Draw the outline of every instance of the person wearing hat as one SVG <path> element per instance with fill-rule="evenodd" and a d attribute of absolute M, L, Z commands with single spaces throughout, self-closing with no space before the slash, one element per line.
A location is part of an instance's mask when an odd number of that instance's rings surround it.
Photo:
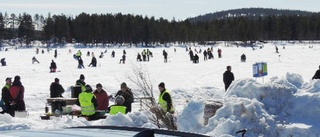
<path fill-rule="evenodd" d="M 134 101 L 133 94 L 130 88 L 128 88 L 126 83 L 124 82 L 123 82 L 120 87 L 122 88 L 117 92 L 116 96 L 120 96 L 120 95 L 124 97 L 125 100 L 124 101 L 123 105 L 126 106 L 127 110 L 127 112 L 131 112 L 132 108 L 132 104 Z"/>
<path fill-rule="evenodd" d="M 83 92 L 79 94 L 79 96 L 78 101 L 81 108 L 81 115 L 82 115 L 88 118 L 88 120 L 95 120 L 96 118 L 96 111 L 95 111 L 97 107 L 97 101 L 95 96 L 92 92 L 92 89 L 90 85 L 86 85 L 86 90 Z"/>
<path fill-rule="evenodd" d="M 168 112 L 172 114 L 174 113 L 175 109 L 174 109 L 171 96 L 167 89 L 166 90 L 164 82 L 161 82 L 158 86 L 160 93 L 159 98 L 158 102 L 159 100 L 159 104 L 161 108 L 165 113 Z"/>
<path fill-rule="evenodd" d="M 4 87 L 2 89 L 2 99 L 1 97 L 4 106 L 2 106 L 2 111 L 3 109 L 2 113 L 7 113 L 11 115 L 12 116 L 14 116 L 14 111 L 11 106 L 12 105 L 10 105 L 12 101 L 12 97 L 11 97 L 9 89 L 10 89 L 12 82 L 11 78 L 9 77 L 5 79 L 6 83 Z"/>
<path fill-rule="evenodd" d="M 99 82 L 96 86 L 96 90 L 92 93 L 96 96 L 98 106 L 97 109 L 99 111 L 105 112 L 108 109 L 109 105 L 109 97 L 106 91 L 103 89 L 101 84 Z"/>
<path fill-rule="evenodd" d="M 319 68 L 316 72 L 314 76 L 313 75 L 312 79 L 320 79 L 320 65 Z"/>
<path fill-rule="evenodd" d="M 125 100 L 124 97 L 120 95 L 118 96 L 116 96 L 115 103 L 115 105 L 110 106 L 109 110 L 109 114 L 114 115 L 120 112 L 120 113 L 125 114 L 126 114 L 128 110 L 127 111 L 127 107 L 122 104 L 126 101 Z"/>
<path fill-rule="evenodd" d="M 60 81 L 57 77 L 56 79 L 55 77 L 54 82 L 51 83 L 50 88 L 50 98 L 64 97 L 62 96 L 62 92 L 63 94 L 65 90 L 64 89 L 62 86 L 63 85 L 60 85 L 59 81 Z"/>
<path fill-rule="evenodd" d="M 9 89 L 10 93 L 11 96 L 13 101 L 12 100 L 11 104 L 14 110 L 23 111 L 25 111 L 26 107 L 25 109 L 24 94 L 24 87 L 21 82 L 20 80 L 20 76 L 15 76 L 12 85 Z"/>

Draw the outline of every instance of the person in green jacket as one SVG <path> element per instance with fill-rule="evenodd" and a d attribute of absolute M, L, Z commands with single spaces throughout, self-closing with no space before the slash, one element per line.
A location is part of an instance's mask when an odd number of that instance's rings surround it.
<path fill-rule="evenodd" d="M 78 102 L 79 102 L 81 109 L 81 115 L 82 115 L 88 118 L 88 120 L 96 120 L 96 111 L 95 111 L 97 107 L 97 101 L 95 96 L 92 92 L 92 89 L 90 85 L 86 85 L 86 90 L 83 92 L 79 94 Z"/>
<path fill-rule="evenodd" d="M 125 114 L 129 111 L 127 111 L 127 107 L 123 105 L 123 104 L 125 100 L 123 96 L 120 95 L 116 97 L 115 102 L 116 104 L 109 107 L 109 112 L 112 116 L 113 115 L 120 113 Z"/>

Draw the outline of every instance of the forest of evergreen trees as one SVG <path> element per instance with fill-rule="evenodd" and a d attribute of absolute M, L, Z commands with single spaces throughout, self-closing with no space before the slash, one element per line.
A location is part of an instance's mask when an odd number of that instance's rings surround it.
<path fill-rule="evenodd" d="M 13 14 L 0 13 L 0 40 L 19 38 L 24 40 L 28 45 L 32 40 L 63 42 L 75 42 L 87 44 L 90 43 L 113 43 L 148 44 L 176 42 L 193 42 L 216 41 L 243 41 L 270 40 L 320 40 L 320 13 L 314 13 L 305 15 L 295 14 L 287 15 L 279 13 L 274 15 L 262 16 L 244 16 L 242 15 L 225 18 L 218 18 L 210 20 L 192 21 L 188 19 L 183 21 L 167 20 L 162 18 L 156 19 L 153 17 L 144 17 L 140 15 L 134 15 L 128 14 L 124 15 L 120 13 L 116 14 L 90 14 L 82 13 L 76 16 L 56 15 L 49 15 L 46 17 L 37 14 L 33 17 L 26 13 L 20 14 L 17 16 Z"/>

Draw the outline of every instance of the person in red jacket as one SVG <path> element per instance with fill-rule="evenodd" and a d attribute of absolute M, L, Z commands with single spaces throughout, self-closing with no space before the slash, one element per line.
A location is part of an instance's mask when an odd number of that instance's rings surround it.
<path fill-rule="evenodd" d="M 25 111 L 24 93 L 24 87 L 21 82 L 20 80 L 20 76 L 16 76 L 15 75 L 14 80 L 11 87 L 9 88 L 10 94 L 12 98 L 12 100 L 13 100 L 11 104 L 12 104 L 14 110 L 19 111 Z"/>
<path fill-rule="evenodd" d="M 95 109 L 103 113 L 104 112 L 108 109 L 109 105 L 109 97 L 106 91 L 102 89 L 102 86 L 99 82 L 96 86 L 96 90 L 92 93 L 96 96 L 98 107 Z"/>

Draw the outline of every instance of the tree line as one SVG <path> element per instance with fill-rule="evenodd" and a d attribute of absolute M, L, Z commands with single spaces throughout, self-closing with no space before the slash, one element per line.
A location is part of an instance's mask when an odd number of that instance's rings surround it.
<path fill-rule="evenodd" d="M 82 13 L 76 16 L 56 15 L 49 15 L 46 17 L 37 14 L 33 17 L 27 13 L 19 14 L 19 16 L 4 14 L 0 13 L 0 40 L 19 38 L 27 44 L 34 40 L 38 40 L 46 42 L 53 42 L 57 43 L 64 42 L 74 42 L 87 44 L 102 43 L 118 43 L 141 44 L 147 45 L 160 43 L 179 42 L 181 43 L 188 42 L 223 41 L 241 41 L 272 40 L 318 40 L 320 37 L 320 13 L 314 13 L 306 16 L 294 15 L 275 15 L 255 17 L 249 16 L 236 16 L 220 19 L 216 19 L 208 21 L 191 21 L 187 19 L 182 21 L 168 20 L 162 18 L 156 19 L 153 17 L 144 17 L 140 15 L 134 15 L 128 14 L 124 15 L 120 13 L 116 14 L 90 14 Z"/>

